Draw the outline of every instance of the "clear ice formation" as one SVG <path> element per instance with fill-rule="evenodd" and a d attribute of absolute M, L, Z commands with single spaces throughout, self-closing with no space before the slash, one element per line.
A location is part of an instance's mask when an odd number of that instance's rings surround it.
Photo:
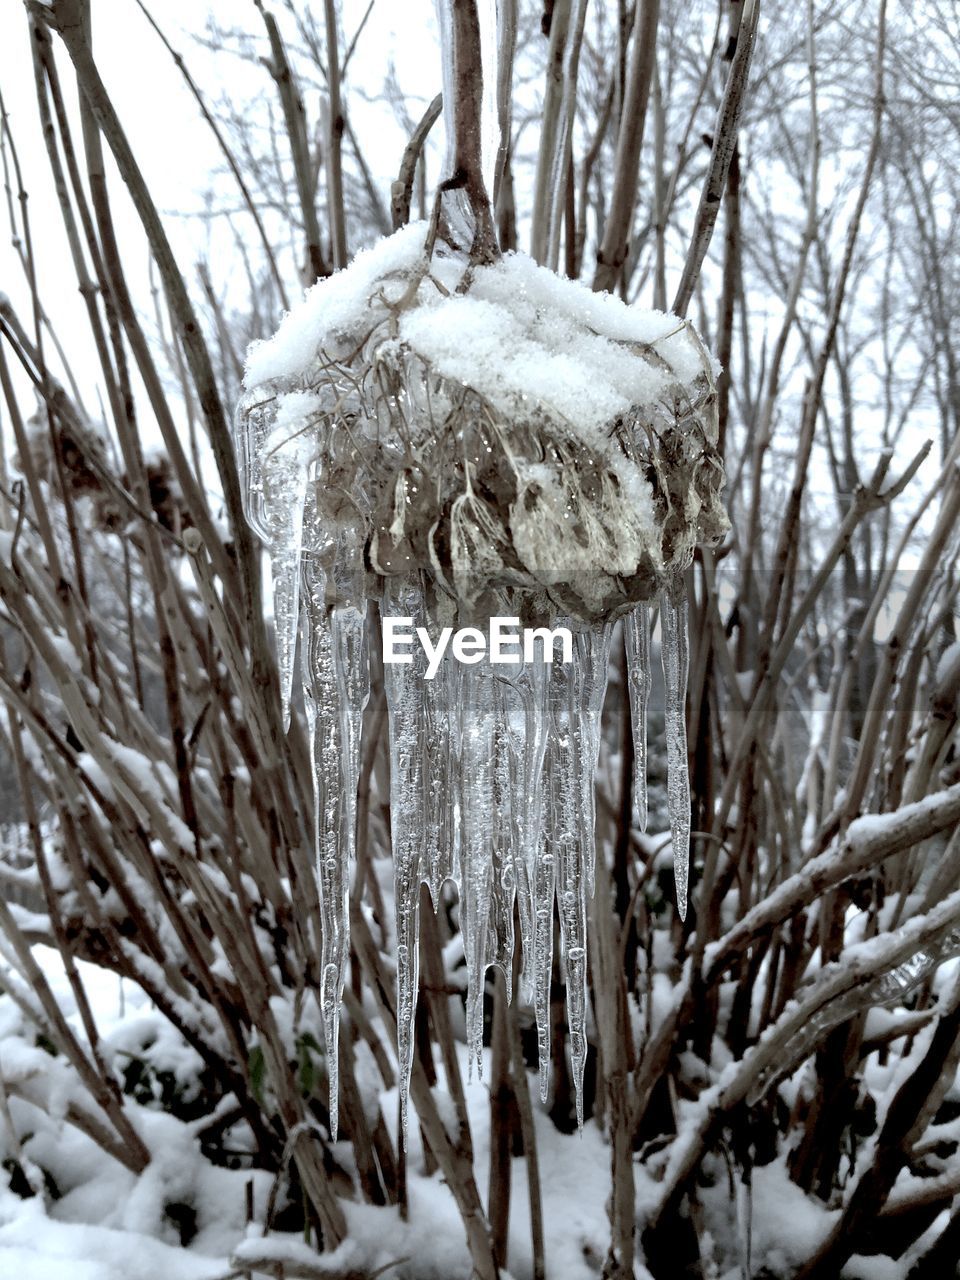
<path fill-rule="evenodd" d="M 648 817 L 647 772 L 646 761 L 648 704 L 652 685 L 650 661 L 650 610 L 646 604 L 640 604 L 626 616 L 624 627 L 624 637 L 634 753 L 634 804 L 636 821 L 640 832 L 646 832 Z"/>
<path fill-rule="evenodd" d="M 953 928 L 944 933 L 932 944 L 915 952 L 899 964 L 867 983 L 853 987 L 841 995 L 823 1004 L 807 1018 L 800 1030 L 788 1041 L 783 1052 L 778 1054 L 776 1061 L 760 1071 L 747 1096 L 748 1105 L 756 1105 L 777 1081 L 792 1073 L 821 1044 L 827 1032 L 860 1013 L 873 1008 L 905 1005 L 910 996 L 947 961 L 960 956 L 960 929 Z"/>
<path fill-rule="evenodd" d="M 661 651 L 665 693 L 665 728 L 667 752 L 667 789 L 678 912 L 685 919 L 687 907 L 691 804 L 687 749 L 685 706 L 688 671 L 687 599 L 668 589 L 660 594 L 660 612 L 662 636 Z"/>
<path fill-rule="evenodd" d="M 251 349 L 235 427 L 246 516 L 272 556 L 277 653 L 284 720 L 289 719 L 299 638 L 303 702 L 314 774 L 317 873 L 322 928 L 321 1003 L 328 1058 L 331 1133 L 336 1135 L 340 1004 L 349 958 L 349 876 L 355 850 L 362 721 L 369 692 L 369 645 L 380 640 L 368 601 L 437 635 L 442 626 L 484 625 L 492 615 L 519 619 L 522 626 L 568 626 L 573 633 L 572 662 L 533 660 L 510 665 L 458 663 L 448 651 L 432 680 L 418 643 L 410 663 L 386 665 L 396 936 L 398 1062 L 405 1128 L 418 984 L 420 885 L 426 884 L 435 908 L 446 880 L 457 885 L 467 978 L 466 1029 L 471 1060 L 482 1066 L 485 974 L 498 965 L 512 983 L 517 922 L 521 998 L 534 1006 L 543 1098 L 547 1096 L 556 921 L 579 1121 L 587 1046 L 587 910 L 594 887 L 595 773 L 614 624 L 623 618 L 635 755 L 637 820 L 645 828 L 647 707 L 650 694 L 652 605 L 659 603 L 666 702 L 668 793 L 678 907 L 686 913 L 690 807 L 684 708 L 687 673 L 686 607 L 681 580 L 698 541 L 716 542 L 724 530 L 716 440 L 714 368 L 689 323 L 634 308 L 557 277 L 518 254 L 480 268 L 439 247 L 428 261 L 423 224 L 405 228 L 311 291 L 270 340 Z"/>

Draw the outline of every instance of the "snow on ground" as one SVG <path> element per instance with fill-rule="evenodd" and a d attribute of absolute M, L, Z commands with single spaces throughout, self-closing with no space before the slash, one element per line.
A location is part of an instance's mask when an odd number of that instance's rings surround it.
<path fill-rule="evenodd" d="M 139 1178 L 120 1166 L 76 1128 L 14 1096 L 8 1100 L 27 1169 L 38 1180 L 43 1169 L 57 1186 L 57 1197 L 20 1198 L 0 1171 L 0 1280 L 154 1280 L 223 1280 L 234 1272 L 229 1257 L 264 1256 L 264 1250 L 316 1258 L 298 1238 L 276 1232 L 263 1242 L 259 1227 L 273 1180 L 266 1172 L 215 1167 L 201 1155 L 197 1132 L 210 1117 L 190 1124 L 164 1112 L 130 1104 L 132 1117 L 153 1158 Z M 746 1221 L 749 1225 L 752 1273 L 788 1280 L 822 1240 L 837 1217 L 791 1182 L 783 1156 L 755 1170 L 749 1201 L 741 1188 L 735 1213 L 727 1169 L 717 1157 L 713 1185 L 698 1188 L 715 1280 L 741 1280 Z M 411 1116 L 408 1162 L 409 1221 L 401 1222 L 398 1209 L 344 1202 L 350 1235 L 335 1260 L 370 1273 L 385 1267 L 396 1280 L 469 1280 L 471 1272 L 461 1220 L 449 1190 L 439 1176 L 424 1177 L 419 1128 Z M 538 1105 L 535 1110 L 548 1270 L 551 1280 L 595 1280 L 608 1247 L 609 1148 L 595 1125 L 588 1121 L 581 1137 L 561 1134 Z M 144 1055 L 143 1045 L 182 1081 L 188 1080 L 197 1065 L 192 1054 L 136 988 L 85 964 L 82 972 L 103 1037 L 105 1052 L 122 1066 L 124 1053 Z M 63 1109 L 66 1093 L 58 1078 L 66 1069 L 22 1035 L 22 1016 L 5 997 L 0 999 L 0 1068 L 9 1080 L 25 1069 L 48 1076 L 41 1094 Z M 532 1257 L 526 1163 L 513 1161 L 508 1280 L 530 1280 Z M 486 1198 L 489 1162 L 489 1092 L 477 1079 L 465 1085 L 479 1191 Z M 855 1258 L 843 1269 L 843 1280 L 905 1280 L 909 1259 Z M 65 1010 L 78 1026 L 73 999 L 55 951 L 35 950 Z M 636 1166 L 638 1221 L 643 1221 L 659 1194 L 653 1163 Z M 177 1214 L 183 1205 L 196 1216 L 190 1247 L 181 1246 Z M 395 1125 L 399 1100 L 395 1089 L 380 1095 L 381 1112 Z M 9 1160 L 13 1148 L 0 1111 L 0 1159 Z M 245 1226 L 246 1185 L 253 1179 L 255 1223 Z M 439 1063 L 438 1105 L 452 1111 Z M 333 1152 L 349 1168 L 349 1143 L 339 1143 Z M 461 1045 L 461 1071 L 467 1082 L 468 1051 Z M 649 1274 L 638 1261 L 637 1280 L 649 1280 Z M 530 1075 L 531 1094 L 536 1097 L 536 1076 Z"/>
<path fill-rule="evenodd" d="M 0 1275 L 7 1280 L 216 1280 L 226 1272 L 223 1261 L 167 1244 L 144 1233 L 88 1224 L 62 1222 L 48 1215 L 36 1198 L 25 1201 L 3 1189 L 0 1193 Z"/>
<path fill-rule="evenodd" d="M 262 1215 L 273 1179 L 268 1173 L 214 1167 L 201 1156 L 196 1131 L 206 1121 L 190 1124 L 159 1111 L 133 1106 L 130 1111 L 153 1159 L 139 1178 L 124 1169 L 73 1126 L 47 1116 L 22 1099 L 10 1097 L 10 1108 L 27 1164 L 46 1171 L 56 1184 L 59 1198 L 21 1198 L 8 1188 L 6 1175 L 0 1174 L 0 1277 L 7 1280 L 155 1280 L 217 1280 L 230 1274 L 229 1255 L 262 1248 L 259 1224 L 245 1228 L 245 1187 L 253 1177 L 255 1214 Z M 471 1272 L 460 1218 L 450 1192 L 438 1176 L 424 1178 L 418 1126 L 411 1119 L 408 1184 L 409 1222 L 400 1221 L 398 1209 L 344 1203 L 350 1231 L 343 1260 L 370 1270 L 406 1259 L 389 1274 L 407 1280 L 468 1280 Z M 552 1280 L 589 1280 L 597 1275 L 609 1235 L 605 1207 L 609 1175 L 609 1153 L 597 1128 L 588 1123 L 581 1138 L 563 1136 L 539 1110 L 536 1115 L 544 1213 L 547 1226 L 547 1267 Z M 136 988 L 86 964 L 81 967 L 108 1056 L 129 1052 L 154 1036 L 174 1068 L 188 1075 L 192 1057 Z M 511 1280 L 526 1280 L 533 1270 L 525 1161 L 514 1160 L 509 1251 Z M 0 999 L 0 1070 L 8 1071 L 16 1061 L 56 1076 L 61 1065 L 21 1036 L 22 1017 L 5 998 Z M 466 1086 L 478 1187 L 485 1198 L 488 1173 L 489 1094 L 486 1085 L 475 1080 Z M 79 1029 L 72 996 L 55 950 L 35 950 L 65 1010 Z M 186 1204 L 196 1212 L 196 1236 L 187 1248 L 179 1244 L 175 1209 Z M 273 1249 L 303 1251 L 302 1241 L 274 1232 Z M 385 1116 L 397 1116 L 397 1094 L 392 1090 L 380 1099 Z M 11 1156 L 9 1135 L 0 1117 L 0 1156 Z M 462 1046 L 462 1072 L 467 1078 L 467 1050 Z"/>
<path fill-rule="evenodd" d="M 546 1274 L 559 1280 L 595 1280 L 609 1241 L 609 1226 L 605 1206 L 609 1191 L 609 1150 L 595 1124 L 586 1123 L 582 1137 L 563 1135 L 537 1106 L 535 1118 L 546 1240 Z M 470 1272 L 462 1250 L 462 1227 L 453 1199 L 436 1179 L 410 1178 L 410 1220 L 397 1241 L 403 1256 L 420 1259 L 420 1269 L 409 1273 L 418 1280 L 442 1280 Z M 533 1274 L 527 1172 L 524 1159 L 513 1160 L 511 1191 L 511 1214 L 508 1256 L 512 1280 L 524 1280 Z M 475 1081 L 464 1086 L 474 1144 L 476 1181 L 483 1197 L 487 1194 L 489 1164 L 489 1094 L 486 1086 Z M 348 1206 L 348 1220 L 372 1229 L 383 1211 L 363 1206 Z M 413 1169 L 422 1163 L 422 1150 L 416 1124 L 410 1124 L 410 1159 Z M 397 1094 L 395 1090 L 384 1096 L 384 1114 L 397 1115 Z M 438 1253 L 436 1238 L 439 1230 L 456 1248 Z M 467 1078 L 468 1053 L 466 1046 L 459 1046 L 463 1079 Z M 537 1076 L 528 1076 L 532 1096 L 536 1097 Z M 389 1260 L 389 1252 L 382 1250 L 378 1266 Z"/>

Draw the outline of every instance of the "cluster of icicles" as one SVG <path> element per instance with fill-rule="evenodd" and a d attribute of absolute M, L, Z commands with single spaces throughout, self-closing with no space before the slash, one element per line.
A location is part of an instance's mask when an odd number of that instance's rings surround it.
<path fill-rule="evenodd" d="M 587 1042 L 587 903 L 594 881 L 595 773 L 613 628 L 623 620 L 636 762 L 636 817 L 646 827 L 646 718 L 651 685 L 651 608 L 659 600 L 666 707 L 668 794 L 678 906 L 686 911 L 690 805 L 684 713 L 687 666 L 686 605 L 681 584 L 695 541 L 721 529 L 712 370 L 691 330 L 667 316 L 650 322 L 689 373 L 684 386 L 659 350 L 648 350 L 646 382 L 656 394 L 600 431 L 582 419 L 578 434 L 550 404 L 525 395 L 495 402 L 503 380 L 478 368 L 477 387 L 436 371 L 423 349 L 411 351 L 392 299 L 435 287 L 405 269 L 380 276 L 355 310 L 341 304 L 337 330 L 315 334 L 290 357 L 311 317 L 288 316 L 275 349 L 262 347 L 237 413 L 237 447 L 248 519 L 271 553 L 279 672 L 285 721 L 289 720 L 298 643 L 315 787 L 316 853 L 322 923 L 322 1006 L 330 1087 L 331 1127 L 336 1132 L 339 1015 L 349 955 L 349 875 L 355 849 L 362 724 L 370 689 L 370 643 L 380 640 L 371 601 L 383 617 L 411 618 L 435 639 L 441 627 L 503 616 L 572 631 L 572 661 L 536 659 L 504 665 L 460 663 L 448 652 L 431 680 L 422 648 L 414 643 L 411 663 L 384 665 L 391 774 L 390 818 L 395 884 L 398 1052 L 402 1118 L 413 1064 L 421 885 L 426 884 L 436 908 L 446 880 L 457 885 L 467 976 L 467 1036 L 471 1059 L 481 1066 L 484 980 L 488 967 L 499 964 L 512 987 L 515 912 L 521 936 L 521 996 L 535 1008 L 542 1091 L 547 1092 L 555 909 L 559 920 L 572 1066 L 580 1121 Z M 474 276 L 491 297 L 509 271 L 534 295 L 545 273 L 518 260 Z M 327 285 L 328 315 L 346 288 L 351 268 Z M 576 388 L 596 372 L 567 363 L 558 370 Z M 420 339 L 425 344 L 455 319 L 454 301 Z M 539 332 L 543 307 L 530 305 L 529 331 Z M 627 349 L 616 335 L 610 359 Z"/>
<path fill-rule="evenodd" d="M 570 1050 L 579 1122 L 582 1118 L 581 1086 L 586 1058 L 587 970 L 586 902 L 594 881 L 594 784 L 614 622 L 584 624 L 560 618 L 574 633 L 572 662 L 535 660 L 514 666 L 466 665 L 445 656 L 434 679 L 427 680 L 424 650 L 413 647 L 414 662 L 384 666 L 389 725 L 391 824 L 395 885 L 398 1055 L 403 1115 L 413 1061 L 418 976 L 420 885 L 427 885 L 435 909 L 447 880 L 457 885 L 468 984 L 466 1018 L 469 1052 L 481 1071 L 485 973 L 498 964 L 512 989 L 515 907 L 522 947 L 521 996 L 535 1011 L 542 1097 L 546 1100 L 550 1057 L 550 999 L 556 902 L 565 979 Z M 321 999 L 328 1064 L 332 1131 L 337 1125 L 339 1017 L 349 955 L 349 870 L 355 852 L 362 721 L 370 690 L 368 609 L 365 597 L 341 598 L 346 580 L 359 578 L 355 559 L 327 568 L 308 554 L 296 569 L 275 542 L 274 567 L 278 599 L 300 594 L 304 620 L 301 651 L 303 697 L 314 777 L 316 855 L 322 928 Z M 684 705 L 687 670 L 686 603 L 666 590 L 660 596 L 670 819 L 679 910 L 686 910 L 690 808 Z M 646 724 L 651 682 L 651 607 L 641 602 L 624 619 L 630 701 L 636 760 L 635 804 L 641 830 L 647 825 Z M 410 617 L 434 632 L 420 578 L 386 578 L 379 609 L 389 616 Z M 286 678 L 297 641 L 292 632 L 278 641 Z M 293 571 L 302 579 L 299 593 L 292 586 Z"/>

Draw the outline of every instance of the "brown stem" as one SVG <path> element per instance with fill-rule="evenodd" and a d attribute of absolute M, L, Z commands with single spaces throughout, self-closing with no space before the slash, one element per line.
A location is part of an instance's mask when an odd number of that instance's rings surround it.
<path fill-rule="evenodd" d="M 760 9 L 760 0 L 746 0 L 736 39 L 736 47 L 714 129 L 711 155 L 706 181 L 702 189 L 690 245 L 673 305 L 673 311 L 680 316 L 686 314 L 712 236 L 737 141 L 739 122 L 745 95 Z"/>
<path fill-rule="evenodd" d="M 254 0 L 262 18 L 269 38 L 272 60 L 266 65 L 277 86 L 284 115 L 305 236 L 308 262 L 308 284 L 330 274 L 330 269 L 323 255 L 319 222 L 316 211 L 315 192 L 303 103 L 276 21 L 271 13 L 264 8 L 261 0 Z"/>
<path fill-rule="evenodd" d="M 446 192 L 461 191 L 474 222 L 473 241 L 470 250 L 471 260 L 475 265 L 495 261 L 500 255 L 492 206 L 483 177 L 482 121 L 483 74 L 477 0 L 449 0 L 449 29 L 445 34 L 451 43 L 447 52 L 452 68 L 452 101 L 445 104 L 449 113 L 447 124 L 451 170 L 438 190 L 438 204 Z"/>
<path fill-rule="evenodd" d="M 614 186 L 602 241 L 597 253 L 597 267 L 592 286 L 596 291 L 613 290 L 627 256 L 636 200 L 640 159 L 649 97 L 656 60 L 656 44 L 660 7 L 659 0 L 642 0 L 630 63 L 616 149 Z"/>
<path fill-rule="evenodd" d="M 414 181 L 417 167 L 427 136 L 440 115 L 442 108 L 442 94 L 437 94 L 427 108 L 415 129 L 404 151 L 397 178 L 391 186 L 391 203 L 393 226 L 395 230 L 409 222 Z"/>
<path fill-rule="evenodd" d="M 198 106 L 205 121 L 210 128 L 239 189 L 245 206 L 254 222 L 277 289 L 280 302 L 284 309 L 289 309 L 289 304 L 274 252 L 261 217 L 232 150 L 215 118 L 209 109 L 203 95 L 188 69 L 182 55 L 173 48 L 143 0 L 135 0 L 139 8 L 173 60 Z"/>
<path fill-rule="evenodd" d="M 334 0 L 324 0 L 327 61 L 327 79 L 329 94 L 326 158 L 327 164 L 327 197 L 334 268 L 341 269 L 347 265 L 347 252 L 342 165 L 342 144 L 345 122 L 341 102 L 341 75 L 339 57 L 339 38 Z"/>

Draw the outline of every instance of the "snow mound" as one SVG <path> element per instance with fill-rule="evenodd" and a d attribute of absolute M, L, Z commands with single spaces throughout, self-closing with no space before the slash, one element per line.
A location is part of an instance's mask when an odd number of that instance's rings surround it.
<path fill-rule="evenodd" d="M 414 304 L 398 315 L 395 335 L 381 352 L 381 358 L 400 359 L 404 350 L 419 355 L 443 376 L 470 386 L 505 413 L 534 400 L 546 413 L 584 433 L 596 433 L 618 415 L 669 392 L 675 385 L 692 386 L 703 375 L 705 355 L 685 322 L 669 314 L 629 306 L 615 295 L 594 293 L 583 282 L 562 278 L 522 253 L 510 253 L 495 264 L 474 268 L 467 292 L 457 292 L 463 267 L 452 258 L 438 258 L 428 267 L 422 251 L 427 224 L 417 222 L 359 253 L 350 267 L 318 282 L 284 319 L 272 339 L 254 344 L 248 353 L 245 384 L 249 388 L 307 374 L 322 349 L 339 354 L 388 315 L 409 288 L 415 288 Z"/>

